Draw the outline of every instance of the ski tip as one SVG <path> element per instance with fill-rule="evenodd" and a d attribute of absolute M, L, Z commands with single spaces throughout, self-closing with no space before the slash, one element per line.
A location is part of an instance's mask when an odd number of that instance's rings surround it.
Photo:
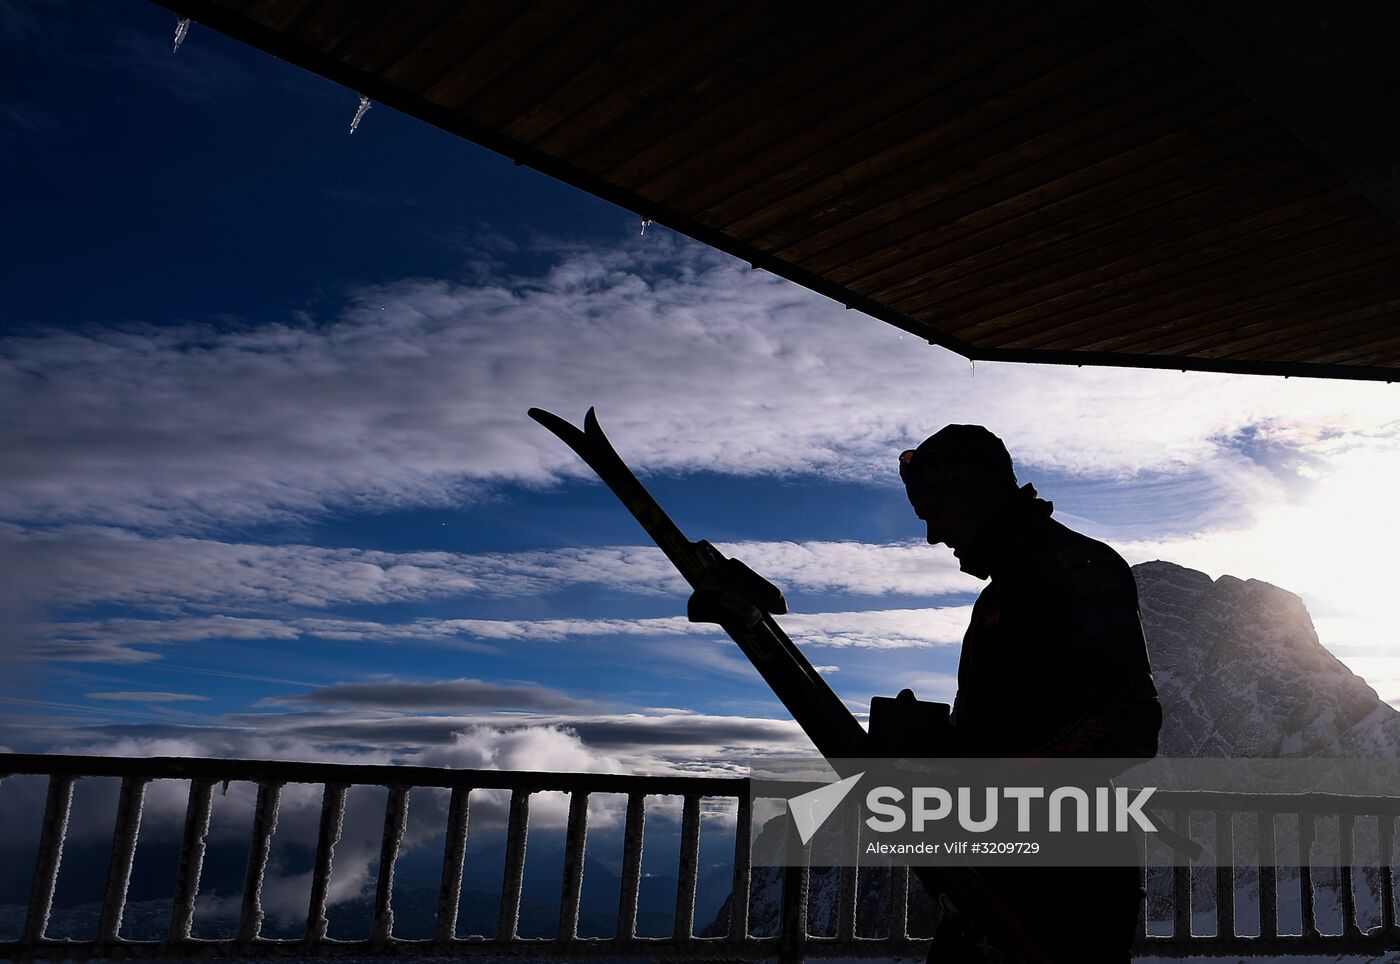
<path fill-rule="evenodd" d="M 533 407 L 527 410 L 528 416 L 573 447 L 587 436 L 602 436 L 602 430 L 597 421 L 595 409 L 590 407 L 584 419 L 584 427 L 580 429 L 561 417 L 541 408 Z"/>
<path fill-rule="evenodd" d="M 573 434 L 578 433 L 578 429 L 564 419 L 546 410 L 535 407 L 531 407 L 527 412 L 530 417 L 557 436 L 565 438 Z"/>

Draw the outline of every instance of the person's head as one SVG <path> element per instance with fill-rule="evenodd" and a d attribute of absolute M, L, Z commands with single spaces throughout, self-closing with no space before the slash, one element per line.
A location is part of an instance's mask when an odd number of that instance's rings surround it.
<path fill-rule="evenodd" d="M 955 550 L 966 547 L 992 515 L 1018 487 L 1008 450 L 998 437 L 982 426 L 953 424 L 945 427 L 927 439 L 916 449 L 904 451 L 900 456 L 900 474 L 914 512 L 927 523 L 927 540 L 931 545 L 944 544 Z"/>

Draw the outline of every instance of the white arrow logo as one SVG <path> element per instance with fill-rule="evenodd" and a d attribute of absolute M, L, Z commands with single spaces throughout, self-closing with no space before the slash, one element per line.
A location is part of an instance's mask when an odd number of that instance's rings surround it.
<path fill-rule="evenodd" d="M 837 782 L 788 799 L 788 808 L 802 843 L 807 844 L 825 821 L 864 775 L 863 771 Z"/>

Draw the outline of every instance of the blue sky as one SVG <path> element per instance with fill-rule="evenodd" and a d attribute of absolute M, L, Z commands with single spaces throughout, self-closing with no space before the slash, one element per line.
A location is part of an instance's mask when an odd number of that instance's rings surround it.
<path fill-rule="evenodd" d="M 1116 545 L 1132 562 L 1163 558 L 1212 573 L 1264 579 L 1304 595 L 1325 643 L 1393 702 L 1400 700 L 1390 557 L 1400 538 L 1387 481 L 1400 476 L 1400 386 L 1169 372 L 976 365 L 654 225 L 641 235 L 637 217 L 378 105 L 348 134 L 357 95 L 195 25 L 179 53 L 170 52 L 174 17 L 138 0 L 98 4 L 0 3 L 0 167 L 4 181 L 6 297 L 0 306 L 1 556 L 4 566 L 0 744 L 16 750 L 201 753 L 566 768 L 724 771 L 754 750 L 803 745 L 799 733 L 726 639 L 684 622 L 684 588 L 633 522 L 566 449 L 524 415 L 535 404 L 576 420 L 593 404 L 615 443 L 691 536 L 710 538 L 784 587 L 794 614 L 783 622 L 854 710 L 907 684 L 929 698 L 950 698 L 965 611 L 978 587 L 942 549 L 928 548 L 898 486 L 894 455 L 947 422 L 983 422 L 1008 440 L 1020 476 L 1055 501 L 1060 518 Z"/>

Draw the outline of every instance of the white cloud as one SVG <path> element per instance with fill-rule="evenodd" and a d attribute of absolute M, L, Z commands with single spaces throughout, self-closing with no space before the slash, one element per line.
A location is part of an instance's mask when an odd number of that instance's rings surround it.
<path fill-rule="evenodd" d="M 442 552 L 391 552 L 298 545 L 260 545 L 181 537 L 148 537 L 114 528 L 77 526 L 38 530 L 0 525 L 0 553 L 26 580 L 31 593 L 67 606 L 118 603 L 159 611 L 210 608 L 228 610 L 274 606 L 319 608 L 348 603 L 388 603 L 473 594 L 503 596 L 535 595 L 556 586 L 590 582 L 642 590 L 673 581 L 678 592 L 683 584 L 657 549 L 629 547 L 470 555 Z"/>
<path fill-rule="evenodd" d="M 581 713 L 563 717 L 556 711 L 434 713 L 412 712 L 406 702 L 401 711 L 323 708 L 294 711 L 233 714 L 200 726 L 163 723 L 137 723 L 69 728 L 34 722 L 23 736 L 31 743 L 42 743 L 48 752 L 138 757 L 180 756 L 306 761 L 359 764 L 387 764 L 587 772 L 730 774 L 751 755 L 779 748 L 811 748 L 797 724 L 787 719 L 700 713 L 675 708 L 621 713 Z"/>
<path fill-rule="evenodd" d="M 555 250 L 553 266 L 542 274 L 476 286 L 420 278 L 358 291 L 340 315 L 311 323 L 267 323 L 232 331 L 196 326 L 25 332 L 0 340 L 0 436 L 6 455 L 0 515 L 23 520 L 77 520 L 162 529 L 224 520 L 273 521 L 336 507 L 448 505 L 505 480 L 537 484 L 585 472 L 574 456 L 524 416 L 532 404 L 575 418 L 594 403 L 624 456 L 641 468 L 775 474 L 810 471 L 837 478 L 892 479 L 892 454 L 948 421 L 982 422 L 1002 434 L 1023 466 L 1116 478 L 1147 470 L 1249 470 L 1217 442 L 1250 425 L 1274 423 L 1277 431 L 1315 437 L 1319 429 L 1364 430 L 1394 418 L 1398 402 L 1387 386 L 1220 375 L 982 364 L 972 378 L 965 362 L 801 289 L 695 245 L 659 238 L 656 243 L 624 250 Z"/>
<path fill-rule="evenodd" d="M 204 695 L 154 691 L 106 691 L 85 693 L 87 699 L 105 701 L 118 701 L 151 703 L 197 701 L 206 701 L 210 698 Z"/>
<path fill-rule="evenodd" d="M 268 705 L 302 703 L 321 706 L 406 711 L 468 711 L 492 708 L 534 711 L 568 715 L 594 708 L 594 702 L 577 699 L 538 684 L 489 682 L 475 679 L 438 680 L 425 682 L 394 679 L 377 679 L 364 682 L 331 684 L 300 693 L 264 699 L 262 703 Z"/>
<path fill-rule="evenodd" d="M 221 610 L 225 612 L 285 606 L 319 608 L 358 603 L 389 603 L 464 596 L 531 597 L 583 584 L 640 594 L 688 595 L 688 587 L 659 550 L 651 546 L 611 546 L 503 553 L 393 552 L 297 545 L 253 545 L 183 537 L 147 537 L 111 528 L 75 527 L 35 530 L 0 525 L 0 554 L 23 578 L 27 598 L 68 606 L 116 603 L 158 611 Z M 977 590 L 980 583 L 957 570 L 951 556 L 923 545 L 814 542 L 736 542 L 720 547 L 788 590 L 876 595 L 894 593 L 931 596 Z M 225 628 L 236 635 L 240 623 L 229 621 Z M 211 636 L 219 633 L 218 623 L 210 620 Z"/>
<path fill-rule="evenodd" d="M 887 649 L 960 644 L 971 610 L 970 605 L 921 609 L 895 609 L 837 613 L 793 614 L 783 617 L 783 626 L 794 640 L 804 645 L 840 648 Z"/>
<path fill-rule="evenodd" d="M 724 637 L 719 626 L 689 622 L 684 616 L 641 618 L 578 618 L 499 620 L 477 619 L 420 619 L 404 623 L 328 618 L 267 619 L 207 618 L 147 620 L 128 618 L 58 623 L 37 627 L 29 657 L 56 660 L 111 662 L 139 662 L 157 658 L 150 651 L 134 647 L 217 638 L 299 640 L 308 638 L 391 643 L 407 641 L 436 642 L 458 648 L 479 649 L 494 642 L 549 644 L 578 639 L 622 637 L 662 638 L 679 636 Z M 950 607 L 786 614 L 780 622 L 794 641 L 804 645 L 839 648 L 890 649 L 959 643 L 971 607 Z"/>
<path fill-rule="evenodd" d="M 151 651 L 134 647 L 158 645 L 174 642 L 196 642 L 213 639 L 252 640 L 272 639 L 295 640 L 301 635 L 294 627 L 273 619 L 252 619 L 223 616 L 162 620 L 118 618 L 92 622 L 71 621 L 30 626 L 24 649 L 12 651 L 11 656 L 67 661 L 90 661 L 120 663 L 145 662 L 159 657 Z"/>
<path fill-rule="evenodd" d="M 931 597 L 950 594 L 979 592 L 985 583 L 960 571 L 952 554 L 945 550 L 937 550 L 922 542 L 879 544 L 852 542 L 813 541 L 809 542 L 749 542 L 718 544 L 725 554 L 738 558 L 779 586 L 813 593 L 834 592 L 869 595 L 900 594 Z"/>
<path fill-rule="evenodd" d="M 931 673 L 925 672 L 901 678 L 901 684 L 916 691 L 920 700 L 939 702 L 953 704 L 958 688 L 957 674 L 945 673 Z"/>

